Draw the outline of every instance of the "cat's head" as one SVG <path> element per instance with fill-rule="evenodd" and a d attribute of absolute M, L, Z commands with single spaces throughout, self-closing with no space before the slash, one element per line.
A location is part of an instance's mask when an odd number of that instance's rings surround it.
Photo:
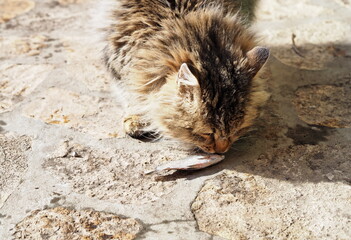
<path fill-rule="evenodd" d="M 206 152 L 213 153 L 224 153 L 229 149 L 233 142 L 237 140 L 247 129 L 252 123 L 257 114 L 257 107 L 264 97 L 256 88 L 253 79 L 269 57 L 269 49 L 262 47 L 256 47 L 246 53 L 241 59 L 230 66 L 225 63 L 220 63 L 221 69 L 215 65 L 214 66 L 196 67 L 190 63 L 183 63 L 179 68 L 178 72 L 171 76 L 168 80 L 171 84 L 165 84 L 158 97 L 160 105 L 157 113 L 159 125 L 161 125 L 164 133 L 172 137 L 195 145 Z"/>

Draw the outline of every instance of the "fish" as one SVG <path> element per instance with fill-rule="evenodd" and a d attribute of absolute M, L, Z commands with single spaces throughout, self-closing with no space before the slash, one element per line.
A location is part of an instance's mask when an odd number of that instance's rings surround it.
<path fill-rule="evenodd" d="M 159 166 L 154 170 L 148 171 L 143 174 L 148 174 L 155 173 L 168 170 L 196 170 L 205 168 L 221 162 L 225 157 L 224 155 L 210 154 L 208 155 L 193 155 L 180 160 L 172 161 L 165 164 Z"/>

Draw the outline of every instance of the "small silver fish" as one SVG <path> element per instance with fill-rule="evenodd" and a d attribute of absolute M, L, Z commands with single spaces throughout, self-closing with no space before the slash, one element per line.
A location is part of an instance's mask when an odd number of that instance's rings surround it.
<path fill-rule="evenodd" d="M 181 160 L 173 161 L 167 163 L 163 165 L 159 166 L 154 170 L 146 172 L 144 173 L 146 174 L 150 174 L 156 172 L 160 172 L 166 170 L 193 170 L 205 168 L 220 162 L 225 158 L 224 155 L 221 155 L 212 154 L 208 155 L 196 155 L 190 156 Z"/>

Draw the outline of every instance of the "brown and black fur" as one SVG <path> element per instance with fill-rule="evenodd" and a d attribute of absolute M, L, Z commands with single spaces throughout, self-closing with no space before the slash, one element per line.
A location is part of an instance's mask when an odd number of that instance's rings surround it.
<path fill-rule="evenodd" d="M 230 146 L 252 123 L 257 114 L 257 108 L 265 97 L 255 77 L 267 59 L 269 53 L 266 48 L 256 47 L 255 35 L 249 30 L 249 23 L 253 16 L 254 0 L 248 1 L 224 0 L 215 1 L 203 0 L 116 0 L 117 5 L 112 13 L 112 23 L 107 29 L 107 45 L 105 49 L 105 62 L 115 77 L 130 94 L 129 101 L 129 113 L 127 130 L 132 132 L 141 129 L 157 131 L 166 136 L 172 137 L 194 145 L 207 152 L 226 152 Z"/>

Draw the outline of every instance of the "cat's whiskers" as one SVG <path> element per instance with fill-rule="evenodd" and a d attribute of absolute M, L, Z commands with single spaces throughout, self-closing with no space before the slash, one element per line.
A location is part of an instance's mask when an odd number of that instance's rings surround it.
<path fill-rule="evenodd" d="M 158 81 L 160 78 L 161 77 L 155 77 L 155 78 L 144 84 L 143 84 L 141 88 L 142 88 L 151 84 Z"/>

